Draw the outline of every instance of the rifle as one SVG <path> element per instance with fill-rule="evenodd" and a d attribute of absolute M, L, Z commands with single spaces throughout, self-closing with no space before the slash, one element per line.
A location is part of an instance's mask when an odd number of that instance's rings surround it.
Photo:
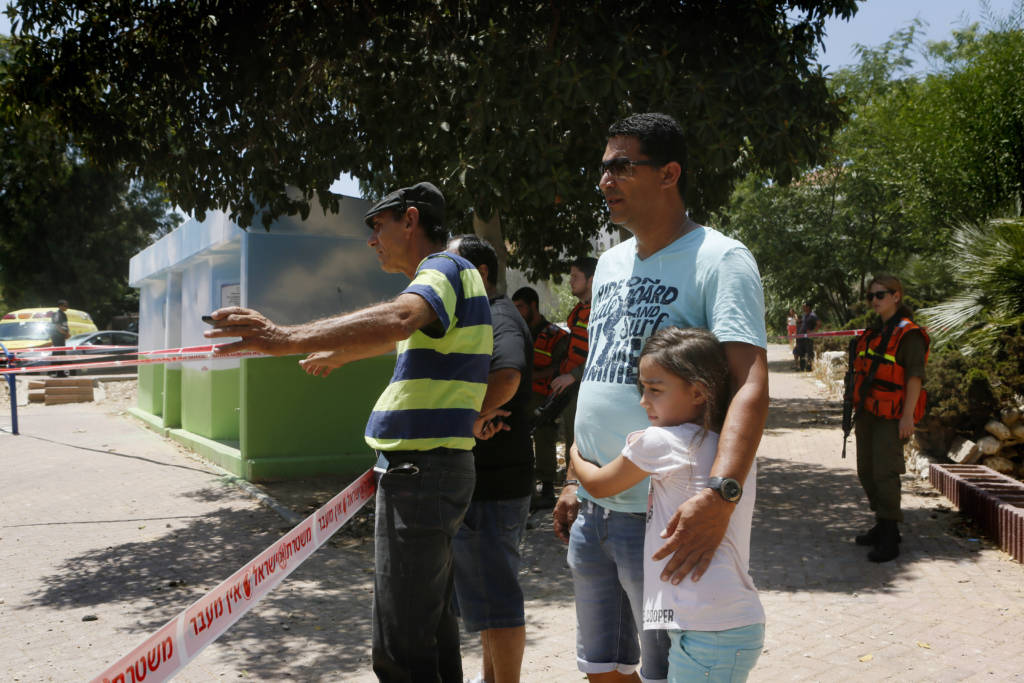
<path fill-rule="evenodd" d="M 859 336 L 855 335 L 850 341 L 848 349 L 848 368 L 844 377 L 844 390 L 842 423 L 843 437 L 842 458 L 845 459 L 846 455 L 847 441 L 853 425 L 854 391 L 854 363 Z"/>
<path fill-rule="evenodd" d="M 578 381 L 571 386 L 556 394 L 551 395 L 535 410 L 530 425 L 530 433 L 532 436 L 538 428 L 549 422 L 553 422 L 563 411 L 578 388 Z"/>

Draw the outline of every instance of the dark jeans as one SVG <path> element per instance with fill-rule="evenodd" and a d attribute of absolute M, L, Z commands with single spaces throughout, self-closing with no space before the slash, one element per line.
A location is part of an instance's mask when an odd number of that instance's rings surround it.
<path fill-rule="evenodd" d="M 807 338 L 796 339 L 793 353 L 798 369 L 798 370 L 812 370 L 815 353 L 814 350 L 814 340 Z"/>
<path fill-rule="evenodd" d="M 410 683 L 463 682 L 457 618 L 452 611 L 453 569 L 452 542 L 470 503 L 475 483 L 474 459 L 471 452 L 445 449 L 421 452 L 413 451 L 391 452 L 377 462 L 379 467 L 387 466 L 387 471 L 380 477 L 376 497 L 375 542 L 375 587 L 373 603 L 373 669 L 380 681 Z"/>

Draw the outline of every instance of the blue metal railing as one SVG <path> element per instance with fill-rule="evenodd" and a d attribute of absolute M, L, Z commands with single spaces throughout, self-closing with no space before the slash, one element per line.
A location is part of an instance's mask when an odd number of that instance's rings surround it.
<path fill-rule="evenodd" d="M 17 405 L 16 382 L 14 374 L 4 374 L 8 383 L 11 411 L 12 432 L 15 436 L 19 434 L 17 414 Z M 0 342 L 0 348 L 7 360 L 7 367 L 12 367 L 14 355 Z"/>

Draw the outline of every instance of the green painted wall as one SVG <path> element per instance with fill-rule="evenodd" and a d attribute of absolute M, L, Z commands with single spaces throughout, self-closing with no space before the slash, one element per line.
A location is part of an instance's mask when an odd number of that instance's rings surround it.
<path fill-rule="evenodd" d="M 181 427 L 181 381 L 182 369 L 178 368 L 169 368 L 164 365 L 163 381 L 163 402 L 162 406 L 163 426 L 170 428 Z"/>
<path fill-rule="evenodd" d="M 237 441 L 239 437 L 239 372 L 237 368 L 222 370 L 203 370 L 186 365 L 181 372 L 181 425 L 183 429 L 209 439 L 220 441 Z"/>
<path fill-rule="evenodd" d="M 137 397 L 138 407 L 148 413 L 158 416 L 163 415 L 163 392 L 164 364 L 150 364 L 138 366 L 138 392 Z"/>
<path fill-rule="evenodd" d="M 323 473 L 349 473 L 362 471 L 374 463 L 375 457 L 363 439 L 366 422 L 376 399 L 386 386 L 394 368 L 395 357 L 391 354 L 350 364 L 334 371 L 327 378 L 310 376 L 300 369 L 297 357 L 257 359 L 242 359 L 241 364 L 241 414 L 240 447 L 245 463 L 244 477 L 251 480 L 303 477 Z"/>
<path fill-rule="evenodd" d="M 322 474 L 348 474 L 362 472 L 376 460 L 363 438 L 365 425 L 377 397 L 386 386 L 394 367 L 394 355 L 357 362 L 335 371 L 325 378 L 309 376 L 299 368 L 296 357 L 241 360 L 239 369 L 205 370 L 185 365 L 180 369 L 167 369 L 162 365 L 139 367 L 139 410 L 154 416 L 153 426 L 230 472 L 250 480 L 294 479 Z"/>

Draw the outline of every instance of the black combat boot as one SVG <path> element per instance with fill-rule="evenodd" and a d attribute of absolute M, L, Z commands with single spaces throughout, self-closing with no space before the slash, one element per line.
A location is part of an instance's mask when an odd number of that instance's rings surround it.
<path fill-rule="evenodd" d="M 879 563 L 889 561 L 895 558 L 899 555 L 899 550 L 900 536 L 898 528 L 898 523 L 894 520 L 889 520 L 881 519 L 877 525 L 878 531 L 876 537 L 876 543 L 874 549 L 867 554 L 870 561 Z"/>
<path fill-rule="evenodd" d="M 878 520 L 874 526 L 868 531 L 855 537 L 855 544 L 862 546 L 875 546 L 877 541 L 879 530 L 882 520 Z M 901 542 L 901 535 L 897 531 L 897 543 Z"/>

